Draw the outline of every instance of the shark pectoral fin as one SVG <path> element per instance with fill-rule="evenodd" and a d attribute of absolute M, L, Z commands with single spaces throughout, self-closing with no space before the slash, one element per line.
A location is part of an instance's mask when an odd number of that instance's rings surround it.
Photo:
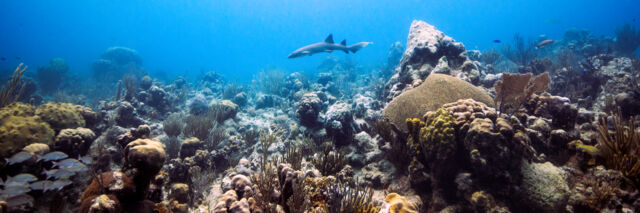
<path fill-rule="evenodd" d="M 324 40 L 324 42 L 332 44 L 334 43 L 333 39 L 332 34 L 327 35 L 329 36 Z"/>
<path fill-rule="evenodd" d="M 342 50 L 347 54 L 349 54 L 349 51 L 347 50 Z"/>

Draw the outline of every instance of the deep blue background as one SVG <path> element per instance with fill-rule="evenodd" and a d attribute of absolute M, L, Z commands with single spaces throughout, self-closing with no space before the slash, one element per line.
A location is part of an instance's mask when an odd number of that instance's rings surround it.
<path fill-rule="evenodd" d="M 314 70 L 327 54 L 291 60 L 286 56 L 298 47 L 323 40 L 331 32 L 337 42 L 346 38 L 349 44 L 361 41 L 375 42 L 351 57 L 366 67 L 374 67 L 385 60 L 388 48 L 395 40 L 405 43 L 410 23 L 415 19 L 425 20 L 455 39 L 464 43 L 468 49 L 486 49 L 500 46 L 491 42 L 497 38 L 508 43 L 516 31 L 531 39 L 542 34 L 560 40 L 565 30 L 572 27 L 588 29 L 595 35 L 613 36 L 615 28 L 626 23 L 639 26 L 640 3 L 634 0 L 614 1 L 592 0 L 567 1 L 543 0 L 519 0 L 499 1 L 477 0 L 398 1 L 354 0 L 345 1 L 325 0 L 272 1 L 262 0 L 204 1 L 182 0 L 87 0 L 79 1 L 51 0 L 0 0 L 0 56 L 8 59 L 0 62 L 0 69 L 15 67 L 19 61 L 33 67 L 46 65 L 51 57 L 62 57 L 68 62 L 73 73 L 90 73 L 90 63 L 98 58 L 105 49 L 112 46 L 126 46 L 137 50 L 142 57 L 145 68 L 152 73 L 160 70 L 175 75 L 194 75 L 202 69 L 212 70 L 222 73 L 228 79 L 246 81 L 266 66 L 277 67 L 290 71 Z M 340 51 L 333 55 L 344 56 Z"/>

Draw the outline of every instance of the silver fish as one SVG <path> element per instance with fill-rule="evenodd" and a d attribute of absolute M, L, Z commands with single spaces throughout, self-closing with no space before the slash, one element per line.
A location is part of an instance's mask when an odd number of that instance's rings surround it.
<path fill-rule="evenodd" d="M 5 185 L 9 185 L 12 183 L 27 183 L 35 181 L 39 180 L 38 179 L 38 178 L 31 174 L 27 173 L 22 173 L 12 177 L 8 177 L 7 182 L 6 180 Z"/>
<path fill-rule="evenodd" d="M 41 190 L 44 192 L 45 192 L 52 189 L 53 181 L 47 180 L 42 180 L 44 181 L 39 181 L 32 183 L 31 183 L 29 187 L 33 190 Z"/>
<path fill-rule="evenodd" d="M 60 190 L 69 185 L 73 183 L 72 181 L 68 180 L 57 180 L 53 182 L 51 186 L 51 189 L 55 189 Z"/>
<path fill-rule="evenodd" d="M 45 162 L 50 161 L 52 161 L 64 159 L 68 157 L 68 155 L 63 152 L 57 151 L 53 152 L 48 153 L 43 156 L 38 156 L 38 160 L 36 161 L 41 161 L 41 160 Z"/>
<path fill-rule="evenodd" d="M 32 207 L 34 202 L 34 198 L 31 196 L 26 194 L 22 194 L 20 195 L 11 197 L 6 200 L 8 209 L 12 209 L 16 207 L 26 205 L 30 207 Z"/>
<path fill-rule="evenodd" d="M 540 48 L 547 45 L 554 43 L 554 40 L 546 39 L 548 40 L 544 40 L 540 42 L 536 45 L 536 48 Z"/>
<path fill-rule="evenodd" d="M 83 156 L 78 158 L 78 161 L 79 159 L 82 163 L 87 164 L 91 164 L 92 162 L 92 157 L 87 155 L 88 156 Z"/>
<path fill-rule="evenodd" d="M 68 168 L 80 165 L 85 165 L 76 159 L 70 158 L 64 160 L 56 162 L 53 162 L 54 166 L 54 167 L 61 168 Z"/>
<path fill-rule="evenodd" d="M 47 176 L 47 180 L 48 179 L 54 174 L 59 170 L 57 169 L 53 169 L 49 170 L 45 170 L 40 174 L 44 174 Z"/>
<path fill-rule="evenodd" d="M 28 185 L 15 185 L 13 186 L 5 186 L 5 188 L 4 190 L 0 190 L 0 194 L 1 194 L 8 197 L 14 196 L 27 193 L 31 191 L 31 190 Z"/>
<path fill-rule="evenodd" d="M 54 174 L 53 172 L 51 175 L 47 174 L 47 179 L 49 179 L 52 177 L 56 179 L 66 179 L 76 174 L 74 173 L 76 172 L 71 171 L 67 169 L 57 169 Z M 74 168 L 76 167 L 71 167 Z"/>
<path fill-rule="evenodd" d="M 11 165 L 24 162 L 25 161 L 32 158 L 34 156 L 28 152 L 24 151 L 22 151 L 15 154 L 9 158 L 4 160 L 9 164 L 7 165 Z"/>

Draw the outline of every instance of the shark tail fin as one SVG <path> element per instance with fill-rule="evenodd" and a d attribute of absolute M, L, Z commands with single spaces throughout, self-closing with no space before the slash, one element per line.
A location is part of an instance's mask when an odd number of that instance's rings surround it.
<path fill-rule="evenodd" d="M 333 39 L 332 34 L 327 35 L 329 36 L 324 40 L 324 42 L 332 44 L 334 43 Z"/>
<path fill-rule="evenodd" d="M 346 39 L 344 40 L 340 43 L 342 46 L 346 46 Z"/>
<path fill-rule="evenodd" d="M 352 53 L 356 53 L 356 52 L 364 47 L 365 47 L 370 44 L 372 44 L 372 42 L 361 42 L 357 43 L 348 47 L 348 48 Z"/>

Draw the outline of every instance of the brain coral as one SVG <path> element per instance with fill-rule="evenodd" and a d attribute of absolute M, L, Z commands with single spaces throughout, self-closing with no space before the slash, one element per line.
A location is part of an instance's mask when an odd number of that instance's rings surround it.
<path fill-rule="evenodd" d="M 0 136 L 0 157 L 7 157 L 19 151 L 24 147 L 32 143 L 41 143 L 51 145 L 54 137 L 54 132 L 47 123 L 44 122 L 35 116 L 31 116 L 33 113 L 33 108 L 29 105 L 19 103 L 15 103 L 0 109 Z"/>
<path fill-rule="evenodd" d="M 84 119 L 80 113 L 77 110 L 76 106 L 68 103 L 56 103 L 50 102 L 43 105 L 39 106 L 36 110 L 35 114 L 43 120 L 51 125 L 54 130 L 58 131 L 62 129 L 71 128 L 84 127 L 85 123 Z"/>
<path fill-rule="evenodd" d="M 383 116 L 388 119 L 395 127 L 405 132 L 407 131 L 406 118 L 422 117 L 427 111 L 434 111 L 448 103 L 454 102 L 460 99 L 466 99 L 470 98 L 480 102 L 484 103 L 488 106 L 493 107 L 494 103 L 492 98 L 483 90 L 469 83 L 449 75 L 439 74 L 432 74 L 419 86 L 405 92 L 393 99 L 383 111 Z"/>

